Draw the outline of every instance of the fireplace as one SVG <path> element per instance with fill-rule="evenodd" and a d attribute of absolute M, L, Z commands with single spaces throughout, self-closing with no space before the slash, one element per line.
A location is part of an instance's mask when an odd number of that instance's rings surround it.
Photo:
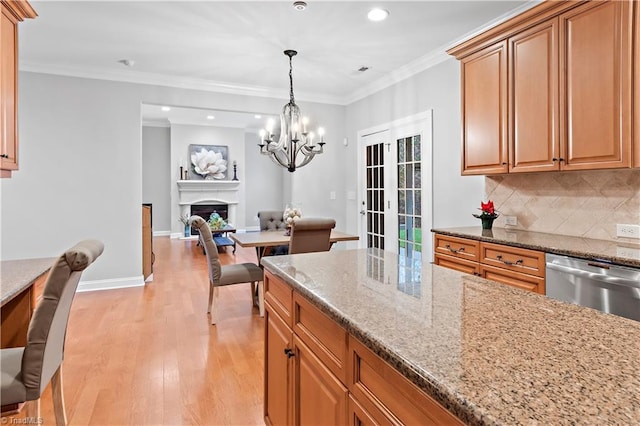
<path fill-rule="evenodd" d="M 208 221 L 211 214 L 217 212 L 224 220 L 228 222 L 228 204 L 192 204 L 190 207 L 190 215 L 197 215 L 201 217 L 206 221 Z M 199 231 L 193 226 L 191 229 L 191 235 L 199 235 Z"/>

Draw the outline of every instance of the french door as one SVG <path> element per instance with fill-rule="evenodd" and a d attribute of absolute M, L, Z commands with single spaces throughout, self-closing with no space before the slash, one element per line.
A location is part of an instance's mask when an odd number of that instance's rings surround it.
<path fill-rule="evenodd" d="M 361 229 L 360 236 L 363 245 L 397 253 L 404 259 L 411 259 L 416 263 L 432 260 L 432 250 L 429 236 L 432 223 L 431 138 L 431 111 L 407 123 L 390 123 L 386 129 L 360 136 L 361 194 Z"/>

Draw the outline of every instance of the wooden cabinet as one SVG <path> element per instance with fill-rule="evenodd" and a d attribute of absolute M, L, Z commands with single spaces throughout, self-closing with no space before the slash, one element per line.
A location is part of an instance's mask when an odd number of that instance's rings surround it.
<path fill-rule="evenodd" d="M 509 121 L 509 139 L 511 143 L 509 172 L 525 172 L 559 170 L 560 165 L 559 130 L 558 41 L 558 19 L 556 18 L 533 27 L 509 39 L 509 110 L 511 114 Z"/>
<path fill-rule="evenodd" d="M 503 173 L 508 172 L 507 125 L 507 49 L 506 42 L 499 42 L 462 59 L 461 63 L 462 75 L 463 154 L 462 164 L 463 174 L 480 174 Z"/>
<path fill-rule="evenodd" d="M 436 234 L 434 238 L 434 264 L 441 266 L 482 277 L 508 285 L 546 295 L 545 278 L 545 253 L 538 251 L 462 238 Z M 460 257 L 465 252 L 475 254 L 466 258 Z M 445 250 L 447 246 L 454 251 L 448 254 Z M 460 251 L 461 247 L 466 249 Z"/>
<path fill-rule="evenodd" d="M 588 2 L 560 15 L 561 118 L 562 128 L 561 139 L 563 170 L 629 167 L 631 163 L 631 118 L 632 26 L 631 1 L 610 1 L 606 2 Z"/>
<path fill-rule="evenodd" d="M 265 423 L 272 425 L 314 425 L 347 424 L 348 392 L 345 384 L 346 368 L 347 332 L 299 295 L 293 293 L 289 286 L 268 272 L 265 272 Z M 284 312 L 286 319 L 278 313 Z"/>
<path fill-rule="evenodd" d="M 354 399 L 362 409 L 359 419 L 368 417 L 373 424 L 439 425 L 462 425 L 463 423 L 383 360 L 360 342 L 353 337 L 349 340 L 351 368 L 350 366 L 349 388 Z"/>
<path fill-rule="evenodd" d="M 634 118 L 632 131 L 633 133 L 633 167 L 640 167 L 640 5 L 634 4 L 634 55 L 634 109 Z"/>
<path fill-rule="evenodd" d="M 26 18 L 35 18 L 37 15 L 29 3 L 23 0 L 1 0 L 0 5 L 0 52 L 1 56 L 0 65 L 0 178 L 11 177 L 12 170 L 18 170 L 18 96 L 17 92 L 18 82 L 18 23 Z"/>
<path fill-rule="evenodd" d="M 636 129 L 632 129 L 633 75 L 634 44 L 632 38 L 638 31 L 637 3 L 630 1 L 588 1 L 584 2 L 546 2 L 448 51 L 461 61 L 462 83 L 463 154 L 462 174 L 486 174 L 568 170 L 623 168 L 640 165 L 640 127 L 636 105 Z M 635 152 L 632 151 L 632 130 L 636 133 Z M 636 62 L 636 79 L 640 82 Z M 636 42 L 635 55 L 640 51 Z M 636 98 L 639 92 L 635 83 Z"/>
<path fill-rule="evenodd" d="M 342 326 L 325 314 L 307 299 L 269 272 L 265 270 L 265 393 L 264 404 L 265 424 L 270 425 L 341 425 L 462 424 L 458 419 L 347 332 Z"/>

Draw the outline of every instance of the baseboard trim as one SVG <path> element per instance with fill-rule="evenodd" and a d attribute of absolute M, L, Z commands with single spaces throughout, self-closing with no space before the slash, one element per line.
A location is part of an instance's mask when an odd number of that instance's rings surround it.
<path fill-rule="evenodd" d="M 106 290 L 136 287 L 140 287 L 146 285 L 142 275 L 139 276 L 114 279 L 82 281 L 78 284 L 77 292 L 82 292 Z"/>
<path fill-rule="evenodd" d="M 153 234 L 154 237 L 165 236 L 170 236 L 172 235 L 171 231 L 154 231 Z"/>

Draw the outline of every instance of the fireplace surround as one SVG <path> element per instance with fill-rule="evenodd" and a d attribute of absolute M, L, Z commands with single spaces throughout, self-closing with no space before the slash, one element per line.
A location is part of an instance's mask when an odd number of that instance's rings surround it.
<path fill-rule="evenodd" d="M 177 180 L 178 192 L 179 215 L 186 216 L 194 214 L 194 210 L 202 212 L 197 214 L 207 220 L 214 209 L 229 223 L 233 225 L 236 223 L 237 207 L 239 200 L 239 193 L 240 181 L 190 180 Z M 223 216 L 224 209 L 218 206 L 226 206 L 226 212 Z M 192 231 L 192 235 L 197 235 L 197 232 Z"/>

